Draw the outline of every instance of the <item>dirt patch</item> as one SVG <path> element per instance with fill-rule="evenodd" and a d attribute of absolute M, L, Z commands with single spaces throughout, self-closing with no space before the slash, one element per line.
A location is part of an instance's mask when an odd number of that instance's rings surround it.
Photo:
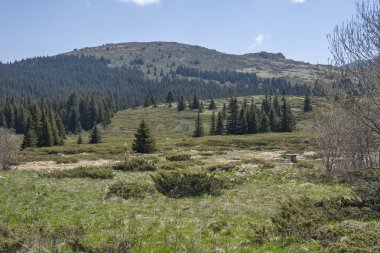
<path fill-rule="evenodd" d="M 83 166 L 83 167 L 94 166 L 101 166 L 114 164 L 120 161 L 106 160 L 79 160 L 79 161 L 75 163 L 59 164 L 54 161 L 44 161 L 26 162 L 14 167 L 11 169 L 22 170 L 61 170 L 74 169 L 72 168 Z"/>

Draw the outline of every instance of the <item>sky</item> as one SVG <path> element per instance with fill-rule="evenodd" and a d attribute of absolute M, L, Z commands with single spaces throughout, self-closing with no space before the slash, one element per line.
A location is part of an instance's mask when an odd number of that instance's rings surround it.
<path fill-rule="evenodd" d="M 232 54 L 241 54 L 265 51 L 274 53 L 281 52 L 288 58 L 313 63 L 327 64 L 330 54 L 326 36 L 333 31 L 334 27 L 351 18 L 355 13 L 355 0 L 349 0 L 0 0 L 0 61 L 4 63 L 31 57 L 53 55 L 70 51 L 76 48 L 99 46 L 108 43 L 162 41 L 172 41 L 201 46 Z"/>

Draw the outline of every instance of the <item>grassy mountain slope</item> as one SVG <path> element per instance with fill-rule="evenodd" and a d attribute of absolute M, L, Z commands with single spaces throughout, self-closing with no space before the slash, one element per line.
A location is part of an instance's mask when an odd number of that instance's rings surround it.
<path fill-rule="evenodd" d="M 136 59 L 143 59 L 144 63 L 140 67 L 146 74 L 147 70 L 147 63 L 152 64 L 151 71 L 153 75 L 153 68 L 157 68 L 157 74 L 159 74 L 162 68 L 164 74 L 169 72 L 171 68 L 175 70 L 176 66 L 184 65 L 183 66 L 199 68 L 205 70 L 223 70 L 227 69 L 245 72 L 254 72 L 263 77 L 285 77 L 294 82 L 301 82 L 312 83 L 317 72 L 327 70 L 326 66 L 317 66 L 308 63 L 286 59 L 281 53 L 275 54 L 265 52 L 240 55 L 227 54 L 203 47 L 177 43 L 173 42 L 145 42 L 143 43 L 135 42 L 130 43 L 108 44 L 97 47 L 85 48 L 66 53 L 68 54 L 81 55 L 94 55 L 98 57 L 103 57 L 110 60 L 112 67 L 125 65 Z"/>

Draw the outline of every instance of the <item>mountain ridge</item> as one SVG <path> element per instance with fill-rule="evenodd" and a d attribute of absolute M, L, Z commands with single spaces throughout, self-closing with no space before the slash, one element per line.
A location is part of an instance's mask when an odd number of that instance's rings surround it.
<path fill-rule="evenodd" d="M 184 44 L 176 42 L 170 42 L 157 41 L 153 42 L 138 42 L 110 43 L 94 47 L 87 47 L 63 53 L 67 55 L 92 55 L 110 60 L 110 67 L 119 67 L 127 65 L 132 65 L 136 59 L 140 69 L 149 76 L 149 72 L 153 75 L 154 71 L 159 72 L 168 73 L 179 66 L 192 67 L 204 70 L 218 71 L 227 69 L 241 72 L 254 73 L 261 77 L 282 77 L 286 78 L 293 83 L 305 83 L 312 84 L 317 73 L 327 70 L 328 67 L 324 65 L 315 65 L 301 61 L 288 59 L 281 53 L 262 52 L 239 55 L 220 52 L 216 50 L 196 45 Z"/>

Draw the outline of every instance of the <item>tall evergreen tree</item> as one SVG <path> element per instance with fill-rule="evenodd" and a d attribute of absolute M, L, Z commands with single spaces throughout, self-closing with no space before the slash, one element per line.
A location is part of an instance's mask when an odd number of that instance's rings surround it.
<path fill-rule="evenodd" d="M 177 104 L 177 110 L 180 111 L 184 111 L 186 107 L 186 106 L 183 96 L 181 96 Z"/>
<path fill-rule="evenodd" d="M 208 110 L 215 110 L 216 108 L 216 104 L 214 99 L 213 98 L 210 102 L 210 104 L 208 106 Z"/>
<path fill-rule="evenodd" d="M 237 125 L 237 134 L 242 135 L 247 134 L 248 130 L 248 126 L 246 113 L 245 112 L 244 107 L 240 109 Z"/>
<path fill-rule="evenodd" d="M 228 134 L 237 134 L 237 130 L 238 116 L 238 106 L 237 99 L 235 98 L 230 98 L 229 107 L 227 118 L 227 130 Z"/>
<path fill-rule="evenodd" d="M 54 140 L 51 126 L 49 117 L 45 108 L 42 113 L 41 121 L 41 125 L 40 134 L 38 137 L 38 146 L 41 147 L 48 147 L 53 146 L 54 142 Z"/>
<path fill-rule="evenodd" d="M 268 118 L 269 118 L 269 122 L 270 130 L 273 132 L 278 132 L 280 128 L 279 124 L 280 124 L 279 118 L 273 107 L 272 108 L 270 111 Z"/>
<path fill-rule="evenodd" d="M 195 121 L 195 129 L 193 135 L 193 137 L 200 137 L 204 136 L 204 132 L 202 123 L 200 115 L 200 113 L 198 113 Z"/>
<path fill-rule="evenodd" d="M 261 115 L 260 132 L 264 133 L 269 131 L 270 129 L 269 120 L 267 114 L 266 115 L 265 111 L 262 111 Z"/>
<path fill-rule="evenodd" d="M 289 105 L 284 96 L 283 100 L 283 104 L 281 108 L 282 109 L 281 122 L 281 131 L 284 132 L 291 132 L 294 130 L 296 122 L 295 121 L 294 116 Z"/>
<path fill-rule="evenodd" d="M 134 136 L 134 140 L 132 144 L 132 150 L 137 153 L 151 153 L 155 151 L 155 141 L 153 137 L 150 132 L 150 130 L 145 120 L 142 120 L 137 131 Z"/>
<path fill-rule="evenodd" d="M 304 102 L 304 112 L 311 112 L 313 110 L 310 97 L 309 98 L 309 94 L 308 93 L 305 97 Z"/>
<path fill-rule="evenodd" d="M 216 127 L 215 111 L 212 112 L 211 121 L 209 134 L 212 136 L 215 135 Z"/>
<path fill-rule="evenodd" d="M 220 112 L 219 110 L 218 114 L 216 126 L 215 131 L 215 135 L 223 135 L 224 133 L 224 122 L 223 122 L 224 120 L 222 114 L 221 110 Z"/>
<path fill-rule="evenodd" d="M 194 95 L 193 101 L 191 105 L 191 109 L 193 110 L 195 109 L 199 109 L 200 105 L 200 102 L 196 94 L 195 93 L 195 97 Z"/>
<path fill-rule="evenodd" d="M 26 123 L 23 141 L 21 146 L 23 150 L 24 149 L 30 147 L 37 147 L 38 141 L 38 137 L 35 131 L 35 127 L 33 125 L 34 123 L 32 119 L 31 115 L 27 115 Z"/>
<path fill-rule="evenodd" d="M 101 142 L 102 136 L 101 138 L 101 133 L 99 127 L 95 122 L 94 125 L 91 131 L 89 140 L 89 144 L 97 144 Z"/>

